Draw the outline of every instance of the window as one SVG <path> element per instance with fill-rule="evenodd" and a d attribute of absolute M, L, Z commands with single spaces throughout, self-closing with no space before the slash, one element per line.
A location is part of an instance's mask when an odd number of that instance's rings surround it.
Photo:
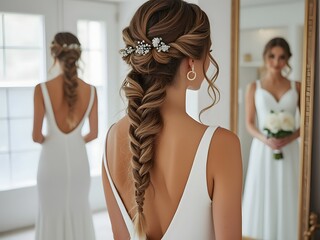
<path fill-rule="evenodd" d="M 29 86 L 40 81 L 44 76 L 45 63 L 44 56 L 44 40 L 43 17 L 39 15 L 22 14 L 4 13 L 0 13 L 0 82 L 1 86 L 18 86 L 25 85 Z"/>
<path fill-rule="evenodd" d="M 102 68 L 104 60 L 103 56 L 104 54 L 102 41 L 104 40 L 103 33 L 103 22 L 82 20 L 79 20 L 77 26 L 78 36 L 82 46 L 82 60 L 81 68 L 83 69 L 82 76 L 84 80 L 88 81 L 96 86 L 103 86 L 104 83 L 103 80 L 104 77 Z"/>
<path fill-rule="evenodd" d="M 40 146 L 33 143 L 31 135 L 33 115 L 33 86 L 44 78 L 45 65 L 44 34 L 44 24 L 43 17 L 40 15 L 5 13 L 0 13 L 0 189 L 6 189 L 28 184 L 34 184 L 36 179 L 36 173 L 39 156 Z"/>
<path fill-rule="evenodd" d="M 33 95 L 34 85 L 45 80 L 46 76 L 44 26 L 44 18 L 39 15 L 4 13 L 0 13 L 0 127 L 0 190 L 21 187 L 35 184 L 39 157 L 41 146 L 32 141 L 33 107 Z M 106 86 L 106 62 L 105 26 L 104 22 L 84 20 L 77 20 L 77 30 L 79 39 L 82 45 L 83 52 L 81 57 L 79 74 L 82 79 L 96 86 L 99 103 L 99 135 L 97 140 L 93 141 L 87 145 L 91 173 L 93 176 L 101 173 L 102 141 L 106 127 Z M 86 121 L 83 131 L 87 131 L 90 127 Z M 22 25 L 21 22 L 28 23 Z"/>
<path fill-rule="evenodd" d="M 77 31 L 80 42 L 82 46 L 82 55 L 80 63 L 80 67 L 79 76 L 85 81 L 96 86 L 98 98 L 98 108 L 99 134 L 98 139 L 88 144 L 87 143 L 87 148 L 90 166 L 91 173 L 93 176 L 101 173 L 102 146 L 106 125 L 107 108 L 106 105 L 106 74 L 104 71 L 106 64 L 105 40 L 104 21 L 77 20 Z M 88 131 L 88 122 L 85 123 L 84 131 Z"/>

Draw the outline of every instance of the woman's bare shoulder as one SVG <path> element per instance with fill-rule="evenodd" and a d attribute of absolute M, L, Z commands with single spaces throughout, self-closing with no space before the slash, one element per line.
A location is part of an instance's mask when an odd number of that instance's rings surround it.
<path fill-rule="evenodd" d="M 212 139 L 210 144 L 209 157 L 209 161 L 213 162 L 215 166 L 223 164 L 230 164 L 240 160 L 241 160 L 240 140 L 239 139 L 237 135 L 231 131 L 224 128 L 219 127 L 216 131 L 213 138 Z"/>
<path fill-rule="evenodd" d="M 257 83 L 256 82 L 256 81 L 252 82 L 247 85 L 247 92 L 255 92 Z"/>
<path fill-rule="evenodd" d="M 229 143 L 228 146 L 239 143 L 239 139 L 237 135 L 231 131 L 225 128 L 219 127 L 218 127 L 215 133 L 215 137 L 212 139 L 211 144 L 215 143 L 220 144 L 224 144 Z"/>
<path fill-rule="evenodd" d="M 62 81 L 62 77 L 63 76 L 60 75 L 56 76 L 50 79 L 46 80 L 45 84 L 48 85 L 53 85 L 57 84 L 57 83 Z"/>
<path fill-rule="evenodd" d="M 106 143 L 106 147 L 109 146 L 106 149 L 112 150 L 112 153 L 117 147 L 118 146 L 122 146 L 122 151 L 124 148 L 124 146 L 128 145 L 128 141 L 129 133 L 128 135 L 130 123 L 129 122 L 129 118 L 126 116 L 125 116 L 112 125 L 109 129 L 107 135 Z"/>
<path fill-rule="evenodd" d="M 35 94 L 37 94 L 41 93 L 41 84 L 43 83 L 40 83 L 36 84 L 36 85 L 34 89 Z"/>
<path fill-rule="evenodd" d="M 82 79 L 78 78 L 78 84 L 83 85 L 81 86 L 90 87 L 95 85 L 93 85 L 88 83 Z"/>
<path fill-rule="evenodd" d="M 119 120 L 113 124 L 111 126 L 109 130 L 109 136 L 108 138 L 115 134 L 117 135 L 121 134 L 128 133 L 129 128 L 130 124 L 129 121 L 129 117 L 126 115 Z"/>

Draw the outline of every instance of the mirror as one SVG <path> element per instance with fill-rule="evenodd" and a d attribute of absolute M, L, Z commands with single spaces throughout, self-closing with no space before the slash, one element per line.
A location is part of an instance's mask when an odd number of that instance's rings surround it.
<path fill-rule="evenodd" d="M 249 239 L 307 239 L 311 236 L 309 229 L 310 175 L 312 136 L 312 117 L 315 47 L 316 0 L 280 0 L 257 1 L 251 0 L 232 0 L 231 83 L 231 130 L 238 134 L 241 141 L 244 173 L 243 214 L 243 235 Z M 255 116 L 254 123 L 259 131 L 265 135 L 264 122 L 270 112 L 261 115 L 260 112 L 276 109 L 279 113 L 287 108 L 284 105 L 297 103 L 294 112 L 295 129 L 300 128 L 300 137 L 296 141 L 295 147 L 289 145 L 282 147 L 283 159 L 273 159 L 273 150 L 265 145 L 261 140 L 255 139 L 248 133 L 246 125 L 246 105 L 251 102 L 255 109 Z M 288 84 L 288 92 L 284 91 L 275 99 L 274 92 L 267 92 L 266 89 L 256 90 L 265 86 L 266 72 L 266 58 L 267 54 L 263 55 L 264 49 L 268 41 L 278 36 L 286 40 L 293 54 L 289 61 L 291 71 L 283 67 L 282 76 L 290 80 Z M 246 100 L 247 86 L 253 83 L 256 87 L 250 101 Z M 300 104 L 292 95 L 300 95 Z M 264 102 L 269 108 L 264 108 L 261 99 L 269 99 Z M 300 84 L 291 84 L 294 80 Z M 270 152 L 267 158 L 265 152 Z M 300 91 L 295 90 L 300 86 Z M 260 103 L 255 102 L 259 98 Z"/>

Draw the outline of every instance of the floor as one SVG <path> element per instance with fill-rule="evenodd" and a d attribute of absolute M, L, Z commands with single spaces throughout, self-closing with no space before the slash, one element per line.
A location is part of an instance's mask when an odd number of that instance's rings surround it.
<path fill-rule="evenodd" d="M 93 218 L 95 231 L 96 235 L 96 240 L 108 240 L 113 239 L 112 233 L 111 226 L 107 212 L 103 211 L 102 212 L 98 212 L 93 214 Z M 35 233 L 34 228 L 24 228 L 26 229 L 22 229 L 10 232 L 4 233 L 0 233 L 0 240 L 34 240 L 34 237 Z M 242 239 L 245 240 L 253 240 L 255 239 L 243 237 Z"/>
<path fill-rule="evenodd" d="M 98 212 L 93 214 L 93 218 L 95 231 L 96 235 L 96 240 L 104 240 L 113 239 L 112 235 L 111 226 L 107 212 L 103 211 L 104 212 Z M 29 228 L 27 228 L 9 232 L 5 233 L 0 233 L 0 240 L 34 240 L 35 236 L 35 231 L 33 227 Z"/>

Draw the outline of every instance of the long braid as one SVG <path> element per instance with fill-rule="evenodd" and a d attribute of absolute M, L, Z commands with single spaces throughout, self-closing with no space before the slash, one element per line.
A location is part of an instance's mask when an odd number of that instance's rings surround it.
<path fill-rule="evenodd" d="M 74 112 L 75 105 L 78 99 L 77 95 L 78 79 L 78 75 L 77 71 L 78 67 L 78 60 L 80 59 L 81 53 L 80 43 L 76 36 L 71 33 L 67 32 L 60 32 L 55 35 L 54 40 L 51 47 L 51 52 L 54 57 L 55 61 L 57 60 L 62 63 L 63 67 L 63 80 L 64 78 L 63 87 L 64 99 L 66 100 L 68 107 L 68 113 L 66 121 L 70 129 L 74 128 L 77 122 Z"/>
<path fill-rule="evenodd" d="M 64 96 L 67 102 L 69 109 L 68 115 L 67 118 L 67 124 L 68 124 L 70 128 L 74 128 L 77 121 L 74 114 L 74 110 L 75 104 L 77 101 L 78 96 L 77 95 L 78 80 L 77 69 L 76 63 L 77 59 L 71 57 L 65 60 L 63 72 L 64 72 L 64 80 L 63 84 Z"/>
<path fill-rule="evenodd" d="M 161 37 L 170 47 L 169 52 L 160 52 L 153 48 L 148 54 L 142 55 L 134 53 L 123 56 L 123 60 L 130 65 L 132 69 L 123 83 L 122 88 L 128 100 L 127 113 L 130 121 L 129 134 L 129 144 L 132 155 L 131 160 L 132 176 L 134 184 L 134 188 L 135 210 L 133 219 L 136 232 L 140 239 L 146 239 L 146 230 L 147 224 L 144 213 L 145 192 L 150 184 L 150 171 L 153 165 L 155 152 L 155 141 L 162 129 L 163 125 L 160 109 L 165 100 L 167 87 L 173 84 L 174 78 L 183 59 L 187 58 L 198 59 L 202 59 L 207 56 L 211 42 L 210 37 L 210 26 L 209 21 L 206 15 L 198 6 L 179 0 L 149 0 L 142 5 L 137 11 L 131 21 L 129 26 L 122 31 L 124 43 L 128 46 L 135 47 L 138 41 L 144 41 L 151 45 L 151 40 L 156 37 Z M 204 70 L 204 75 L 209 84 L 209 88 L 213 91 L 212 99 L 215 101 L 215 91 L 214 82 L 216 75 L 209 80 Z M 211 56 L 209 61 L 218 67 Z"/>
<path fill-rule="evenodd" d="M 143 77 L 130 73 L 122 86 L 128 100 L 128 106 L 127 110 L 130 121 L 129 135 L 130 143 L 130 149 L 132 153 L 131 163 L 135 189 L 136 213 L 134 216 L 134 223 L 138 234 L 142 237 L 144 237 L 145 231 L 145 218 L 143 210 L 145 192 L 150 183 L 150 170 L 153 165 L 154 151 L 155 153 L 154 144 L 155 140 L 162 127 L 162 119 L 160 113 L 160 107 L 165 100 L 166 92 L 165 84 L 160 81 L 156 81 L 149 76 L 144 81 L 153 83 L 148 86 L 146 86 L 144 90 L 138 82 Z"/>

